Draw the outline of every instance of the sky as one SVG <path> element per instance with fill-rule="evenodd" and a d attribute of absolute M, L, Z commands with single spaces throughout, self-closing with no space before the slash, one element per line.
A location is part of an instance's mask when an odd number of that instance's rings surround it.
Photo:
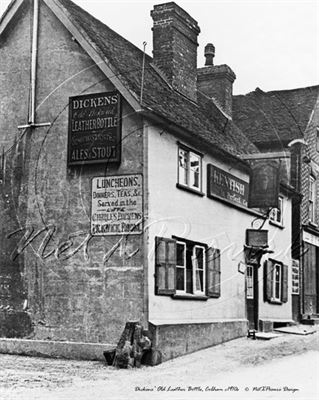
<path fill-rule="evenodd" d="M 174 1 L 187 11 L 198 23 L 201 29 L 199 37 L 198 60 L 198 67 L 204 66 L 204 48 L 207 43 L 213 43 L 216 49 L 214 64 L 228 64 L 236 74 L 237 78 L 234 84 L 234 94 L 243 94 L 254 90 L 258 87 L 265 91 L 289 89 L 310 86 L 319 84 L 319 0 L 199 0 L 195 1 L 185 0 Z M 165 3 L 165 1 L 155 0 L 126 1 L 120 0 L 115 1 L 105 0 L 73 0 L 79 5 L 137 46 L 142 49 L 144 40 L 147 42 L 146 52 L 152 56 L 152 20 L 150 16 L 150 12 L 154 4 Z M 4 12 L 11 0 L 0 0 L 0 15 Z"/>

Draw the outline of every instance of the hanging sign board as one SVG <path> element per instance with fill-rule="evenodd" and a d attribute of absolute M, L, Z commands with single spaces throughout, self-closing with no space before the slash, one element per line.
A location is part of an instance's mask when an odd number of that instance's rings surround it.
<path fill-rule="evenodd" d="M 272 161 L 259 160 L 252 162 L 251 167 L 252 171 L 250 184 L 249 199 L 248 204 L 249 208 L 264 208 L 273 207 L 278 208 L 279 186 L 279 163 Z"/>
<path fill-rule="evenodd" d="M 90 164 L 97 163 L 112 163 L 121 161 L 121 98 L 118 92 L 112 92 L 92 94 L 73 97 L 69 98 L 69 126 L 68 149 L 68 165 Z"/>
<path fill-rule="evenodd" d="M 117 235 L 122 234 L 138 234 L 142 233 L 143 208 L 143 182 L 141 174 L 133 174 L 131 175 L 125 175 L 96 177 L 92 179 L 92 196 L 91 219 L 91 232 L 93 236 Z"/>
<path fill-rule="evenodd" d="M 208 164 L 207 169 L 207 193 L 208 197 L 213 198 L 218 198 L 234 205 L 238 206 L 247 207 L 248 205 L 248 198 L 249 184 L 233 175 L 211 164 Z"/>
<path fill-rule="evenodd" d="M 246 232 L 246 245 L 254 247 L 263 248 L 268 246 L 268 230 L 247 229 Z"/>

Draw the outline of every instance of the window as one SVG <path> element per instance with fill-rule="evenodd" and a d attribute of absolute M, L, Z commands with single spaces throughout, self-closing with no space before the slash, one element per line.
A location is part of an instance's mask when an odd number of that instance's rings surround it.
<path fill-rule="evenodd" d="M 269 217 L 270 221 L 274 222 L 278 224 L 283 225 L 283 198 L 280 196 L 278 199 L 278 208 L 272 208 Z"/>
<path fill-rule="evenodd" d="M 205 268 L 206 264 L 205 259 L 205 248 L 200 246 L 194 246 L 193 249 L 192 263 L 193 271 L 193 289 L 194 293 L 203 293 L 204 295 L 205 289 Z"/>
<path fill-rule="evenodd" d="M 178 152 L 178 184 L 184 187 L 200 192 L 201 190 L 201 183 L 202 157 L 198 154 L 185 148 L 180 146 Z"/>
<path fill-rule="evenodd" d="M 177 241 L 176 246 L 177 251 L 176 266 L 176 289 L 177 293 L 205 294 L 205 247 L 188 243 Z"/>
<path fill-rule="evenodd" d="M 253 265 L 249 265 L 249 263 L 246 268 L 246 295 L 247 299 L 253 299 L 254 297 L 254 288 L 253 283 L 254 275 L 254 269 Z"/>
<path fill-rule="evenodd" d="M 316 149 L 318 153 L 319 151 L 319 128 L 317 128 L 316 133 Z"/>
<path fill-rule="evenodd" d="M 177 242 L 177 249 L 176 270 L 176 290 L 179 291 L 185 291 L 186 289 L 186 245 L 185 243 Z"/>
<path fill-rule="evenodd" d="M 310 176 L 309 179 L 309 219 L 310 221 L 315 223 L 316 221 L 316 179 L 312 176 Z"/>
<path fill-rule="evenodd" d="M 184 239 L 176 239 L 156 238 L 155 258 L 156 260 L 155 283 L 155 290 L 156 294 L 172 295 L 183 295 L 203 298 L 203 296 L 216 297 L 220 297 L 220 251 L 217 249 L 209 248 L 205 245 Z M 168 243 L 175 248 L 171 247 L 170 251 L 166 250 Z"/>
<path fill-rule="evenodd" d="M 264 285 L 265 301 L 272 303 L 284 303 L 288 301 L 288 266 L 274 260 L 267 260 L 264 265 Z"/>
<path fill-rule="evenodd" d="M 272 278 L 273 286 L 272 290 L 273 294 L 273 300 L 276 301 L 281 301 L 281 288 L 282 276 L 281 265 L 279 264 L 275 264 L 273 270 L 273 276 Z"/>

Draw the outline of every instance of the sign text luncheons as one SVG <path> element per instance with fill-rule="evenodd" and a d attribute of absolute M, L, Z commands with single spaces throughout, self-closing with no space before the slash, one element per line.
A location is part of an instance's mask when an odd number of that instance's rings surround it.
<path fill-rule="evenodd" d="M 211 164 L 208 164 L 207 169 L 207 189 L 208 197 L 215 197 L 226 200 L 229 202 L 240 206 L 247 207 L 248 201 L 248 183 L 225 171 Z"/>
<path fill-rule="evenodd" d="M 93 178 L 92 183 L 92 203 L 91 226 L 91 233 L 95 236 L 125 234 L 138 234 L 142 232 L 143 209 L 143 186 L 142 175 L 137 174 L 133 175 L 125 175 Z"/>
<path fill-rule="evenodd" d="M 120 96 L 118 92 L 109 92 L 71 97 L 69 103 L 69 131 L 68 154 L 68 164 L 73 165 L 87 163 L 114 162 L 120 162 L 121 158 L 121 124 L 120 119 L 121 107 Z"/>

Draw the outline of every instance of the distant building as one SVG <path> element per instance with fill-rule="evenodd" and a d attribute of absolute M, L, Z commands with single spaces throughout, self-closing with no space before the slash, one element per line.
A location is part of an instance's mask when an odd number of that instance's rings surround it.
<path fill-rule="evenodd" d="M 198 23 L 175 3 L 156 5 L 152 12 L 153 22 L 154 58 L 150 57 L 69 0 L 17 1 L 12 2 L 0 22 L 0 144 L 3 148 L 1 160 L 0 241 L 0 301 L 1 337 L 21 339 L 10 343 L 12 352 L 102 358 L 102 350 L 116 345 L 127 321 L 140 321 L 151 337 L 154 363 L 247 334 L 247 328 L 264 329 L 292 322 L 291 210 L 293 191 L 284 177 L 280 187 L 282 211 L 269 221 L 261 210 L 248 208 L 251 167 L 248 161 L 259 156 L 261 152 L 232 121 L 232 85 L 236 75 L 227 65 L 213 66 L 214 47 L 206 46 L 206 66 L 197 70 L 197 38 L 199 31 Z M 0 339 L 0 351 L 8 351 L 7 339 Z"/>

